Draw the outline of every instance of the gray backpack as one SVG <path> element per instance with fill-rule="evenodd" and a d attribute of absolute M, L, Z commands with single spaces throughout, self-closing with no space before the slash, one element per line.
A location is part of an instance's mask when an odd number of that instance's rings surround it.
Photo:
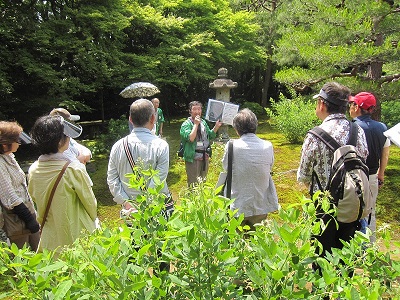
<path fill-rule="evenodd" d="M 337 221 L 344 223 L 351 223 L 366 217 L 371 213 L 372 207 L 372 197 L 369 184 L 369 169 L 360 157 L 357 155 L 355 146 L 357 141 L 358 126 L 354 123 L 350 121 L 350 126 L 349 139 L 347 145 L 341 146 L 325 131 L 317 126 L 308 132 L 317 137 L 326 144 L 329 149 L 334 153 L 329 179 L 325 188 L 322 187 L 317 175 L 313 170 L 312 183 L 310 189 L 311 194 L 313 187 L 315 178 L 319 189 L 323 191 L 329 191 L 332 197 L 332 202 L 337 208 Z"/>

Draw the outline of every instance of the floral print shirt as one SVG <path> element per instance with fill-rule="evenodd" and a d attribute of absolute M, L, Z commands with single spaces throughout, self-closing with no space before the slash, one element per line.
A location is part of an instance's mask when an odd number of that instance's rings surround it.
<path fill-rule="evenodd" d="M 299 169 L 297 173 L 297 180 L 308 185 L 311 184 L 313 169 L 315 171 L 323 187 L 326 186 L 329 176 L 333 159 L 333 152 L 318 138 L 308 132 L 303 143 Z M 350 125 L 344 114 L 332 114 L 325 118 L 325 119 L 319 127 L 326 131 L 329 134 L 341 145 L 345 145 L 348 140 Z M 358 132 L 356 148 L 357 153 L 365 162 L 368 155 L 368 148 L 364 132 L 362 128 L 358 127 Z M 314 193 L 318 188 L 316 183 L 313 188 Z"/>

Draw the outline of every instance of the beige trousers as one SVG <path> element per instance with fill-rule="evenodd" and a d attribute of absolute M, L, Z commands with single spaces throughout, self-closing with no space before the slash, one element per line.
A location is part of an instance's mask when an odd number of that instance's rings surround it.
<path fill-rule="evenodd" d="M 198 180 L 199 176 L 204 182 L 206 180 L 207 172 L 208 174 L 209 165 L 209 161 L 207 158 L 204 162 L 204 160 L 195 160 L 192 162 L 185 162 L 188 186 L 190 187 L 192 185 L 198 182 Z"/>

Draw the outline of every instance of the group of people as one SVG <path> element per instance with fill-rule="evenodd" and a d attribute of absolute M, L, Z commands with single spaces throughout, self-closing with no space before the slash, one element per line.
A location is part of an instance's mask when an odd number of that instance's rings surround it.
<path fill-rule="evenodd" d="M 132 202 L 142 191 L 129 188 L 128 183 L 129 179 L 125 175 L 132 172 L 134 166 L 139 166 L 145 169 L 151 168 L 157 171 L 159 179 L 165 183 L 161 192 L 167 197 L 171 196 L 166 181 L 169 168 L 169 148 L 168 143 L 153 132 L 160 115 L 158 98 L 156 103 L 145 99 L 138 99 L 131 104 L 129 120 L 132 130 L 130 134 L 116 142 L 112 147 L 109 160 L 107 176 L 107 182 L 115 202 L 122 205 L 122 209 L 125 215 L 137 211 Z M 245 223 L 251 227 L 265 219 L 268 213 L 278 209 L 278 200 L 276 190 L 271 175 L 271 171 L 274 160 L 272 144 L 257 137 L 256 132 L 258 121 L 254 113 L 248 109 L 244 109 L 237 114 L 233 121 L 233 126 L 240 138 L 235 141 L 233 149 L 234 155 L 232 185 L 232 197 L 236 199 L 231 209 L 238 210 L 237 214 L 245 213 Z M 212 130 L 202 117 L 202 102 L 192 101 L 189 105 L 189 117 L 181 124 L 180 135 L 184 151 L 183 156 L 187 177 L 188 188 L 206 179 L 209 167 L 209 160 L 211 156 L 211 141 L 215 138 L 222 123 L 218 120 Z M 153 180 L 148 181 L 146 188 L 155 186 Z M 222 164 L 227 167 L 226 153 Z"/>
<path fill-rule="evenodd" d="M 0 200 L 2 213 L 0 220 L 10 243 L 14 243 L 20 248 L 27 244 L 33 251 L 54 250 L 60 252 L 63 246 L 72 244 L 80 235 L 82 231 L 93 232 L 96 226 L 97 212 L 97 202 L 92 189 L 92 182 L 86 170 L 85 164 L 91 159 L 91 151 L 73 140 L 83 132 L 80 126 L 70 122 L 73 117 L 66 109 L 55 109 L 48 115 L 43 116 L 37 119 L 30 132 L 30 136 L 23 132 L 23 128 L 16 122 L 0 121 Z M 27 177 L 16 160 L 14 154 L 22 143 L 31 143 L 39 150 L 40 156 L 29 168 Z"/>
<path fill-rule="evenodd" d="M 39 118 L 31 130 L 32 143 L 40 150 L 42 156 L 29 168 L 27 185 L 24 173 L 19 166 L 13 154 L 26 136 L 16 122 L 0 122 L 0 194 L 3 213 L 14 212 L 30 231 L 22 237 L 8 236 L 10 240 L 20 246 L 27 242 L 33 249 L 52 249 L 72 243 L 83 229 L 91 233 L 95 229 L 96 211 L 96 199 L 91 188 L 92 184 L 84 165 L 90 158 L 90 153 L 72 139 L 79 135 L 79 126 L 68 121 L 72 118 L 69 113 L 58 109 L 50 115 Z M 151 101 L 144 99 L 135 100 L 130 107 L 129 120 L 131 130 L 129 134 L 115 143 L 110 152 L 107 174 L 107 183 L 114 200 L 126 214 L 137 212 L 133 200 L 144 191 L 130 188 L 127 173 L 131 173 L 136 165 L 144 169 L 153 168 L 164 185 L 161 191 L 167 198 L 171 195 L 166 182 L 169 168 L 169 144 L 162 138 L 164 117 L 159 105 L 159 98 Z M 234 201 L 231 205 L 231 210 L 237 210 L 237 215 L 244 214 L 244 224 L 253 228 L 279 207 L 277 193 L 271 175 L 274 159 L 273 147 L 270 142 L 259 138 L 256 134 L 258 123 L 256 115 L 250 109 L 241 109 L 233 119 L 233 126 L 239 138 L 232 142 L 232 181 L 230 195 Z M 356 150 L 369 167 L 369 177 L 375 204 L 378 188 L 384 181 L 384 173 L 388 159 L 390 142 L 384 137 L 385 125 L 370 118 L 376 105 L 376 98 L 370 93 L 365 92 L 352 96 L 348 88 L 333 81 L 325 84 L 315 97 L 317 101 L 315 113 L 322 122 L 320 126 L 342 146 L 348 142 L 350 125 L 345 114 L 347 109 L 354 120 L 362 130 L 358 130 Z M 202 103 L 193 100 L 189 105 L 189 117 L 181 124 L 180 135 L 184 150 L 184 157 L 188 188 L 206 179 L 211 155 L 211 143 L 222 123 L 218 120 L 212 130 L 202 117 Z M 297 176 L 299 182 L 311 185 L 313 172 L 317 173 L 321 184 L 325 186 L 329 177 L 333 154 L 322 141 L 311 134 L 307 134 L 302 149 L 302 154 Z M 360 222 L 336 225 L 332 222 L 318 238 L 325 252 L 334 247 L 341 248 L 341 240 L 347 241 L 353 237 L 356 230 L 360 230 Z M 361 223 L 365 227 L 365 222 L 374 232 L 376 224 L 374 207 L 371 217 Z M 222 161 L 223 168 L 227 171 L 229 163 L 229 147 L 227 143 Z M 65 173 L 56 184 L 56 177 L 65 167 Z M 147 182 L 146 188 L 152 187 L 157 183 L 152 179 Z M 51 187 L 58 185 L 53 197 Z M 52 197 L 54 201 L 49 206 L 48 199 Z M 36 213 L 32 200 L 36 205 Z"/>
<path fill-rule="evenodd" d="M 367 218 L 348 223 L 344 223 L 333 220 L 327 222 L 326 227 L 322 233 L 315 238 L 322 244 L 322 256 L 336 248 L 342 249 L 343 245 L 342 241 L 350 242 L 357 230 L 365 230 L 366 225 L 372 230 L 371 242 L 375 241 L 376 220 L 375 215 L 376 200 L 378 193 L 378 188 L 384 184 L 384 174 L 388 161 L 390 141 L 382 134 L 387 128 L 383 123 L 372 120 L 371 116 L 376 107 L 376 98 L 372 93 L 362 92 L 352 96 L 348 88 L 336 82 L 328 82 L 322 88 L 318 94 L 313 97 L 317 100 L 315 114 L 323 122 L 319 127 L 326 131 L 340 146 L 346 145 L 350 137 L 350 122 L 346 117 L 346 109 L 350 116 L 357 125 L 358 130 L 355 148 L 358 156 L 362 158 L 368 167 L 369 171 L 369 188 L 372 195 L 372 212 Z M 317 174 L 322 186 L 326 186 L 331 173 L 331 164 L 334 158 L 333 153 L 322 140 L 311 133 L 307 133 L 302 148 L 300 164 L 297 174 L 298 181 L 309 186 L 312 195 L 318 188 L 317 184 L 312 185 L 313 171 Z"/>
<path fill-rule="evenodd" d="M 235 200 L 231 206 L 231 210 L 237 210 L 237 215 L 244 214 L 244 220 L 242 225 L 247 225 L 253 230 L 255 224 L 259 223 L 266 218 L 267 214 L 278 209 L 278 199 L 274 183 L 271 176 L 271 172 L 274 161 L 273 147 L 271 143 L 256 136 L 258 121 L 256 116 L 250 109 L 243 109 L 237 113 L 233 120 L 233 127 L 240 138 L 233 142 L 232 161 L 231 198 Z M 180 134 L 184 152 L 183 156 L 187 177 L 187 182 L 189 187 L 201 180 L 205 180 L 208 172 L 211 149 L 210 141 L 215 138 L 216 134 L 222 124 L 218 119 L 211 130 L 205 120 L 201 118 L 202 112 L 202 103 L 193 100 L 189 105 L 189 118 L 182 123 Z M 228 170 L 228 144 L 226 144 L 225 151 L 222 162 L 224 170 Z"/>

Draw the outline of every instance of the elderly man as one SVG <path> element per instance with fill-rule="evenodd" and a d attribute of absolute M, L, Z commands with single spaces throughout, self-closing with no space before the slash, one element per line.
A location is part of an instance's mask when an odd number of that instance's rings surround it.
<path fill-rule="evenodd" d="M 315 112 L 317 116 L 322 122 L 319 127 L 326 131 L 332 138 L 338 142 L 341 146 L 347 144 L 349 139 L 350 123 L 346 118 L 345 114 L 350 93 L 348 88 L 336 82 L 328 82 L 322 88 L 318 94 L 313 97 L 317 100 Z M 322 187 L 326 187 L 331 170 L 331 166 L 333 159 L 333 153 L 325 144 L 321 139 L 310 133 L 308 133 L 303 143 L 300 164 L 297 175 L 298 181 L 303 183 L 310 187 L 310 193 L 313 194 L 318 188 L 317 184 L 313 180 L 313 176 L 317 175 Z M 359 221 L 348 223 L 338 222 L 338 228 L 335 221 L 331 220 L 332 216 L 324 215 L 323 220 L 327 225 L 324 231 L 320 235 L 316 236 L 317 240 L 322 244 L 324 257 L 325 251 L 331 252 L 332 247 L 341 249 L 343 246 L 342 241 L 349 241 L 354 235 L 356 230 L 359 229 Z M 357 126 L 357 142 L 355 147 L 358 155 L 365 161 L 368 155 L 368 148 L 364 132 Z"/>
<path fill-rule="evenodd" d="M 385 124 L 371 119 L 371 114 L 375 111 L 376 103 L 376 99 L 373 94 L 366 92 L 362 92 L 349 99 L 349 114 L 354 120 L 364 131 L 367 141 L 369 154 L 367 158 L 366 163 L 369 169 L 369 179 L 372 196 L 372 211 L 370 217 L 361 220 L 361 231 L 365 232 L 367 224 L 373 233 L 370 238 L 371 242 L 375 242 L 376 218 L 375 213 L 376 205 L 376 201 L 378 193 L 378 188 L 382 186 L 384 181 L 384 173 L 388 162 L 390 141 L 383 133 L 387 128 Z"/>
<path fill-rule="evenodd" d="M 158 175 L 161 181 L 165 181 L 167 177 L 169 168 L 169 146 L 167 142 L 151 133 L 151 131 L 156 121 L 156 114 L 152 102 L 146 99 L 138 99 L 131 104 L 129 121 L 134 125 L 132 132 L 127 136 L 121 139 L 114 144 L 111 150 L 107 175 L 107 183 L 116 203 L 121 204 L 124 210 L 129 212 L 135 210 L 131 203 L 126 200 L 135 200 L 140 193 L 139 191 L 128 187 L 129 178 L 125 176 L 128 173 L 132 173 L 132 166 L 128 156 L 131 156 L 133 163 L 145 169 L 151 168 L 159 172 Z M 169 194 L 166 182 L 161 192 L 168 196 Z M 148 187 L 154 187 L 153 179 L 148 183 Z"/>
<path fill-rule="evenodd" d="M 202 112 L 202 103 L 195 101 L 189 102 L 189 111 L 190 117 L 182 123 L 180 130 L 181 141 L 183 145 L 184 149 L 183 157 L 185 161 L 185 165 L 187 177 L 187 182 L 189 187 L 198 182 L 199 177 L 200 178 L 205 181 L 209 168 L 209 160 L 211 153 L 210 154 L 211 147 L 210 140 L 214 139 L 218 130 L 222 124 L 221 120 L 216 121 L 215 126 L 211 130 L 205 120 L 201 118 Z"/>
<path fill-rule="evenodd" d="M 153 98 L 151 101 L 153 104 L 156 111 L 156 119 L 155 128 L 153 128 L 154 132 L 154 134 L 160 137 L 164 136 L 163 135 L 163 125 L 165 121 L 165 120 L 162 109 L 160 107 L 159 109 L 160 101 L 158 98 Z"/>

